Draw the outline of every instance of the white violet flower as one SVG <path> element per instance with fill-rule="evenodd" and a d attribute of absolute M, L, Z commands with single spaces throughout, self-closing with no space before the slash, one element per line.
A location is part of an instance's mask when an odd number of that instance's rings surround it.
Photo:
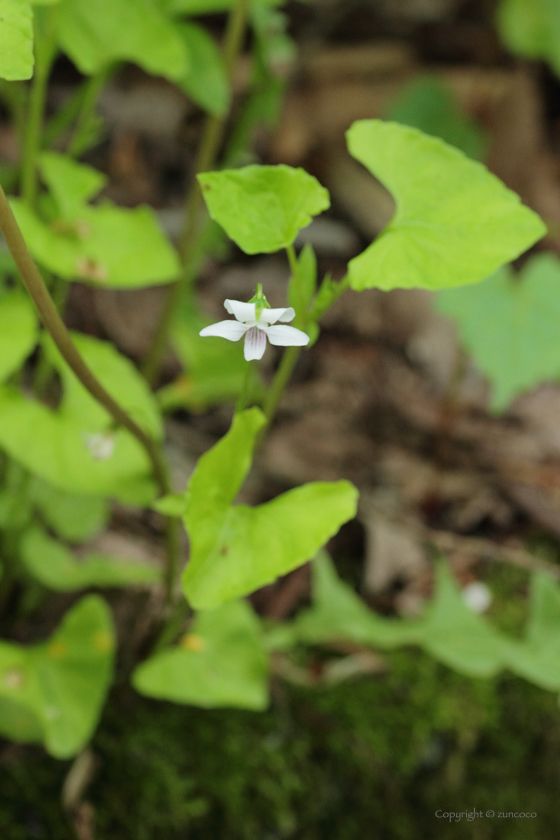
<path fill-rule="evenodd" d="M 261 359 L 265 351 L 267 337 L 271 344 L 279 346 L 306 346 L 309 341 L 309 336 L 301 330 L 289 326 L 276 324 L 278 321 L 287 322 L 292 320 L 295 316 L 295 311 L 292 307 L 284 308 L 261 308 L 260 314 L 257 318 L 257 302 L 243 302 L 226 299 L 224 305 L 227 312 L 234 315 L 236 320 L 225 320 L 204 328 L 199 332 L 202 337 L 213 336 L 222 337 L 231 341 L 236 341 L 245 335 L 244 354 L 246 360 L 252 360 Z"/>

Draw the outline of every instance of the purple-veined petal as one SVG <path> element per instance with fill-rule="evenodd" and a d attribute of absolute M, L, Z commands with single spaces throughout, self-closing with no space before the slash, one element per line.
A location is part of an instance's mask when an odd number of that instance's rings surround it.
<path fill-rule="evenodd" d="M 237 320 L 241 322 L 256 321 L 255 308 L 255 303 L 249 303 L 226 299 L 224 305 L 228 313 L 233 314 Z"/>
<path fill-rule="evenodd" d="M 288 326 L 275 325 L 268 327 L 266 333 L 271 344 L 279 346 L 304 346 L 308 344 L 309 340 L 309 336 L 299 329 Z"/>
<path fill-rule="evenodd" d="M 293 320 L 295 316 L 295 310 L 291 307 L 287 308 L 263 309 L 259 320 L 269 325 L 275 324 L 277 321 L 281 321 L 285 322 Z"/>
<path fill-rule="evenodd" d="M 247 361 L 261 359 L 266 349 L 266 332 L 262 329 L 254 326 L 249 328 L 245 336 L 244 351 L 244 356 Z"/>
<path fill-rule="evenodd" d="M 221 337 L 233 341 L 237 341 L 246 333 L 249 328 L 244 324 L 230 320 L 225 320 L 206 327 L 201 330 L 199 335 L 204 337 L 213 336 Z"/>

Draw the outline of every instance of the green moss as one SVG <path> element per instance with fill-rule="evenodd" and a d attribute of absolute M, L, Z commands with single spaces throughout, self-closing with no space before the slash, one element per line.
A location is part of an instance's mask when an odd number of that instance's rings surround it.
<path fill-rule="evenodd" d="M 388 673 L 326 689 L 306 690 L 275 683 L 273 708 L 263 715 L 236 711 L 207 711 L 147 701 L 128 693 L 114 697 L 92 746 L 100 762 L 96 777 L 86 796 L 96 809 L 96 840 L 284 840 L 361 840 L 372 835 L 381 840 L 414 840 L 421 835 L 446 840 L 481 838 L 528 840 L 559 835 L 560 821 L 555 804 L 560 774 L 560 716 L 555 696 L 508 675 L 497 681 L 467 680 L 416 651 L 400 651 L 390 656 Z M 0 766 L 0 837 L 12 840 L 43 838 L 65 840 L 72 837 L 58 803 L 61 782 L 68 765 L 55 762 L 34 748 L 9 752 Z M 461 811 L 475 807 L 478 811 L 537 811 L 534 820 L 489 819 L 448 823 L 434 817 L 436 809 Z"/>

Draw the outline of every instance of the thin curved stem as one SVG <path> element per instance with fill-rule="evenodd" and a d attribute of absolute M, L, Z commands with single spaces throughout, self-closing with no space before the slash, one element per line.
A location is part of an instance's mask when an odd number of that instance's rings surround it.
<path fill-rule="evenodd" d="M 89 393 L 105 408 L 119 426 L 126 428 L 139 442 L 146 452 L 151 462 L 155 479 L 162 494 L 170 492 L 170 485 L 167 468 L 159 446 L 126 412 L 105 389 L 83 360 L 75 346 L 66 327 L 61 318 L 39 271 L 28 249 L 4 192 L 0 185 L 0 228 L 25 285 L 37 309 L 45 327 L 52 337 L 62 356 Z"/>
<path fill-rule="evenodd" d="M 301 352 L 301 347 L 296 346 L 292 346 L 285 349 L 282 359 L 266 397 L 264 405 L 264 413 L 268 424 L 270 424 L 275 415 L 284 391 L 290 379 Z"/>

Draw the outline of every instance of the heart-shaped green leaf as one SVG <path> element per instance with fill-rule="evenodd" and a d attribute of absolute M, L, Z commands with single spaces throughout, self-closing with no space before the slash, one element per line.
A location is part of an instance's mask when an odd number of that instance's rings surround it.
<path fill-rule="evenodd" d="M 157 403 L 147 383 L 129 359 L 120 354 L 111 343 L 81 333 L 71 332 L 72 339 L 84 361 L 104 387 L 133 419 L 152 437 L 158 440 L 163 438 L 163 422 Z M 63 397 L 59 407 L 60 414 L 82 424 L 92 432 L 106 430 L 113 422 L 110 416 L 89 393 L 71 370 L 60 354 L 51 339 L 47 338 L 44 343 L 45 349 L 61 376 L 64 388 Z"/>
<path fill-rule="evenodd" d="M 257 617 L 247 603 L 241 601 L 228 603 L 218 609 L 202 613 L 196 619 L 190 631 L 177 646 L 159 653 L 139 666 L 133 676 L 133 685 L 143 695 L 207 708 L 222 707 L 238 707 L 262 711 L 268 704 L 267 676 L 268 664 Z"/>
<path fill-rule="evenodd" d="M 28 647 L 0 641 L 0 697 L 10 701 L 12 713 L 22 706 L 23 712 L 22 720 L 14 724 L 16 736 L 27 740 L 25 728 L 35 741 L 40 729 L 46 749 L 56 758 L 68 758 L 74 755 L 87 743 L 96 725 L 111 680 L 113 664 L 114 632 L 108 607 L 101 597 L 94 595 L 84 598 L 67 613 L 62 623 L 48 641 Z M 31 724 L 33 718 L 36 722 L 34 732 Z"/>
<path fill-rule="evenodd" d="M 490 380 L 492 387 L 491 407 L 496 411 L 504 410 L 516 396 L 548 379 L 557 379 L 560 375 L 560 345 L 558 341 L 558 326 L 560 322 L 560 260 L 552 254 L 541 254 L 530 259 L 517 277 L 509 266 L 502 269 L 479 286 L 440 292 L 437 297 L 437 309 L 456 320 L 462 340 L 482 373 Z"/>
<path fill-rule="evenodd" d="M 211 609 L 225 602 L 245 595 L 269 583 L 313 557 L 321 546 L 338 531 L 341 525 L 356 514 L 357 490 L 347 481 L 309 484 L 287 492 L 255 509 L 245 505 L 231 506 L 251 465 L 252 455 L 258 433 L 265 423 L 265 418 L 257 408 L 237 414 L 229 432 L 200 459 L 187 488 L 184 521 L 189 534 L 191 550 L 190 560 L 183 576 L 183 586 L 187 598 L 196 609 Z"/>
<path fill-rule="evenodd" d="M 244 168 L 205 173 L 197 175 L 211 217 L 218 222 L 242 250 L 249 254 L 276 252 L 293 244 L 300 229 L 307 226 L 314 216 L 326 210 L 330 205 L 329 192 L 312 176 L 300 168 L 296 169 L 285 165 L 271 166 L 250 165 Z"/>
<path fill-rule="evenodd" d="M 69 222 L 59 219 L 47 225 L 19 199 L 11 199 L 12 208 L 32 255 L 43 266 L 64 279 L 86 281 L 98 286 L 116 288 L 134 288 L 170 282 L 178 276 L 179 264 L 176 253 L 162 232 L 150 207 L 141 207 L 130 209 L 117 207 L 108 202 L 94 206 L 84 205 L 78 217 Z"/>
<path fill-rule="evenodd" d="M 30 471 L 65 491 L 119 499 L 125 503 L 144 505 L 151 503 L 155 495 L 151 466 L 143 449 L 135 438 L 122 429 L 112 433 L 112 452 L 106 460 L 96 460 L 88 443 L 92 430 L 88 425 L 50 409 L 35 400 L 28 399 L 14 389 L 5 387 L 0 389 L 0 446 Z"/>
<path fill-rule="evenodd" d="M 538 216 L 521 203 L 519 198 L 481 164 L 466 158 L 462 152 L 413 128 L 378 120 L 363 120 L 355 123 L 347 133 L 348 149 L 394 196 L 397 208 L 394 218 L 373 243 L 349 264 L 350 285 L 357 291 L 374 287 L 386 290 L 397 288 L 422 288 L 434 290 L 479 282 L 522 253 L 546 233 L 546 228 Z"/>
<path fill-rule="evenodd" d="M 80 562 L 75 558 L 70 550 L 35 527 L 26 533 L 21 544 L 21 554 L 23 562 L 28 571 L 44 586 L 57 591 L 73 591 L 90 587 L 150 586 L 161 581 L 161 572 L 156 566 L 134 561 L 127 561 L 112 556 L 95 553 L 86 555 Z"/>

